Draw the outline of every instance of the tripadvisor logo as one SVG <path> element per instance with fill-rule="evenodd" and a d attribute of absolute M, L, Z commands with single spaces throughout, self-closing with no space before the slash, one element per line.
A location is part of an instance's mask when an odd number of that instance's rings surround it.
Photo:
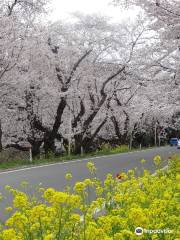
<path fill-rule="evenodd" d="M 139 227 L 138 226 L 135 230 L 135 234 L 138 235 L 142 235 L 143 233 L 143 228 Z"/>
<path fill-rule="evenodd" d="M 158 234 L 162 233 L 166 234 L 170 234 L 174 231 L 173 230 L 167 229 L 144 229 L 140 227 L 136 227 L 135 232 L 136 235 L 142 235 L 143 233 L 148 234 Z"/>

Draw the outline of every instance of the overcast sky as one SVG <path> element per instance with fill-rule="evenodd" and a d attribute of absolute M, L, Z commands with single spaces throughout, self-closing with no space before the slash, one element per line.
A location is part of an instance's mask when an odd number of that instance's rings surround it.
<path fill-rule="evenodd" d="M 110 4 L 110 0 L 52 0 L 52 9 L 53 9 L 52 13 L 50 17 L 51 20 L 54 21 L 61 19 L 66 19 L 70 20 L 71 18 L 70 13 L 78 11 L 79 12 L 81 12 L 85 14 L 98 13 L 96 14 L 106 15 L 110 17 L 111 17 L 113 22 L 119 22 L 123 19 L 132 18 L 136 15 L 134 11 L 126 11 L 122 12 L 119 7 L 115 7 L 111 5 Z"/>

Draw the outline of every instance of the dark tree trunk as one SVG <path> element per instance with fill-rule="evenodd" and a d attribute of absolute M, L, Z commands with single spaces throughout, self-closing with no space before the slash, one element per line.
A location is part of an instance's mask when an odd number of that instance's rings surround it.
<path fill-rule="evenodd" d="M 124 109 L 123 112 L 124 113 L 126 118 L 125 119 L 123 133 L 122 135 L 119 127 L 119 124 L 115 116 L 112 116 L 111 119 L 113 123 L 116 135 L 118 138 L 118 142 L 119 140 L 118 144 L 127 144 L 128 142 L 128 134 L 130 119 L 128 114 Z M 115 95 L 117 104 L 119 104 L 117 105 L 121 107 L 123 106 L 120 100 L 118 99 L 117 95 Z M 128 101 L 131 99 L 130 97 Z M 132 94 L 131 98 L 133 96 Z"/>
<path fill-rule="evenodd" d="M 2 130 L 1 119 L 0 122 L 0 153 L 2 150 Z"/>
<path fill-rule="evenodd" d="M 126 117 L 124 125 L 124 133 L 122 137 L 123 139 L 123 144 L 127 144 L 128 142 L 128 133 L 130 120 L 129 116 L 125 110 L 122 112 L 124 113 Z"/>
<path fill-rule="evenodd" d="M 83 146 L 82 143 L 82 135 L 80 134 L 76 134 L 74 137 L 75 142 L 74 151 L 75 154 L 80 154 L 81 152 L 81 147 Z"/>
<path fill-rule="evenodd" d="M 54 135 L 51 134 L 53 133 L 45 133 L 44 138 L 44 145 L 45 155 L 48 156 L 49 152 L 55 152 L 55 140 L 56 136 Z"/>
<path fill-rule="evenodd" d="M 53 130 L 51 131 L 46 131 L 44 137 L 44 146 L 45 154 L 48 154 L 49 151 L 54 152 L 55 150 L 55 140 L 58 136 L 58 131 L 61 124 L 61 121 L 64 110 L 66 106 L 66 99 L 62 97 L 61 100 L 61 101 L 57 109 L 57 111 L 55 121 L 53 126 Z"/>
<path fill-rule="evenodd" d="M 63 113 L 66 106 L 66 98 L 64 97 L 62 97 L 57 109 L 56 114 L 55 121 L 53 127 L 53 129 L 50 135 L 49 136 L 51 139 L 50 140 L 54 138 L 54 140 L 58 132 L 60 126 L 62 122 L 61 123 Z"/>
<path fill-rule="evenodd" d="M 84 152 L 89 152 L 96 149 L 93 148 L 93 144 L 94 140 L 99 132 L 102 128 L 106 122 L 107 120 L 107 116 L 99 125 L 91 136 L 90 134 L 89 136 L 84 138 L 82 144 Z"/>
<path fill-rule="evenodd" d="M 63 145 L 67 154 L 68 151 L 68 139 L 64 138 L 63 139 Z"/>
<path fill-rule="evenodd" d="M 28 139 L 28 141 L 31 145 L 32 151 L 32 157 L 37 157 L 37 159 L 40 155 L 40 147 L 43 141 L 42 140 L 40 141 L 41 140 L 32 139 Z"/>
<path fill-rule="evenodd" d="M 115 133 L 118 139 L 118 144 L 122 144 L 122 135 L 119 128 L 119 124 L 115 116 L 113 116 L 112 115 L 111 120 L 114 126 Z"/>
<path fill-rule="evenodd" d="M 123 66 L 115 73 L 114 73 L 105 80 L 100 91 L 101 97 L 101 98 L 98 104 L 94 109 L 94 110 L 88 117 L 85 121 L 83 125 L 83 134 L 84 136 L 87 132 L 90 125 L 99 112 L 101 108 L 106 101 L 108 96 L 106 92 L 105 93 L 105 89 L 107 85 L 110 81 L 116 77 L 125 70 L 125 66 Z M 85 149 L 87 149 L 90 147 L 88 146 L 92 141 L 91 137 L 90 139 L 85 141 L 85 145 L 83 144 Z M 93 135 L 93 139 L 98 134 L 96 133 L 94 137 Z M 97 131 L 99 132 L 101 128 L 100 126 L 100 129 Z"/>
<path fill-rule="evenodd" d="M 55 151 L 55 139 L 61 140 L 62 138 L 61 134 L 58 133 L 59 128 L 60 128 L 62 116 L 65 108 L 66 106 L 66 98 L 64 98 L 62 97 L 57 109 L 55 120 L 53 125 L 53 129 L 52 130 L 46 127 L 44 127 L 42 123 L 38 118 L 34 117 L 33 122 L 33 128 L 38 130 L 42 132 L 44 132 L 44 138 L 42 142 L 44 142 L 44 146 L 45 154 L 47 155 L 50 151 L 53 152 Z"/>

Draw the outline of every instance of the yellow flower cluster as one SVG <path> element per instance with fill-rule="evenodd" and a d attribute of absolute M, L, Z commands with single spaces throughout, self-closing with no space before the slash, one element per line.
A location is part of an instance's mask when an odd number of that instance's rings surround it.
<path fill-rule="evenodd" d="M 144 175 L 138 177 L 138 171 L 135 169 L 121 174 L 123 180 L 119 181 L 112 174 L 108 174 L 102 183 L 96 176 L 96 169 L 92 161 L 87 166 L 93 178 L 88 178 L 83 181 L 75 183 L 73 189 L 60 192 L 52 188 L 44 189 L 40 188 L 37 194 L 41 194 L 41 198 L 29 196 L 23 192 L 19 191 L 8 186 L 6 188 L 13 196 L 13 205 L 7 207 L 6 211 L 10 216 L 5 223 L 0 229 L 0 240 L 98 240 L 113 240 L 158 239 L 171 240 L 178 239 L 179 227 L 178 203 L 180 186 L 179 182 L 180 176 L 178 173 L 180 156 L 175 156 L 172 160 L 168 169 L 164 170 L 156 169 L 158 174 L 152 175 L 144 169 L 144 159 L 142 162 L 142 171 Z M 171 229 L 170 233 L 163 233 L 150 235 L 145 233 L 141 236 L 136 236 L 135 231 L 135 227 L 141 227 L 145 229 Z M 154 161 L 157 169 L 161 161 L 161 156 L 155 156 Z M 68 183 L 72 176 L 69 172 L 66 176 Z M 23 182 L 23 187 L 27 188 L 28 184 Z"/>

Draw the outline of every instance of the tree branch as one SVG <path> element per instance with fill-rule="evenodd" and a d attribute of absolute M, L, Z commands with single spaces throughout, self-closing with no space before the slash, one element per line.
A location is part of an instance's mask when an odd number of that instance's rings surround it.
<path fill-rule="evenodd" d="M 75 72 L 81 63 L 92 51 L 92 48 L 91 50 L 84 52 L 86 53 L 82 55 L 74 65 L 71 72 L 70 73 L 70 74 L 66 82 L 66 84 L 67 86 L 70 82 Z"/>

